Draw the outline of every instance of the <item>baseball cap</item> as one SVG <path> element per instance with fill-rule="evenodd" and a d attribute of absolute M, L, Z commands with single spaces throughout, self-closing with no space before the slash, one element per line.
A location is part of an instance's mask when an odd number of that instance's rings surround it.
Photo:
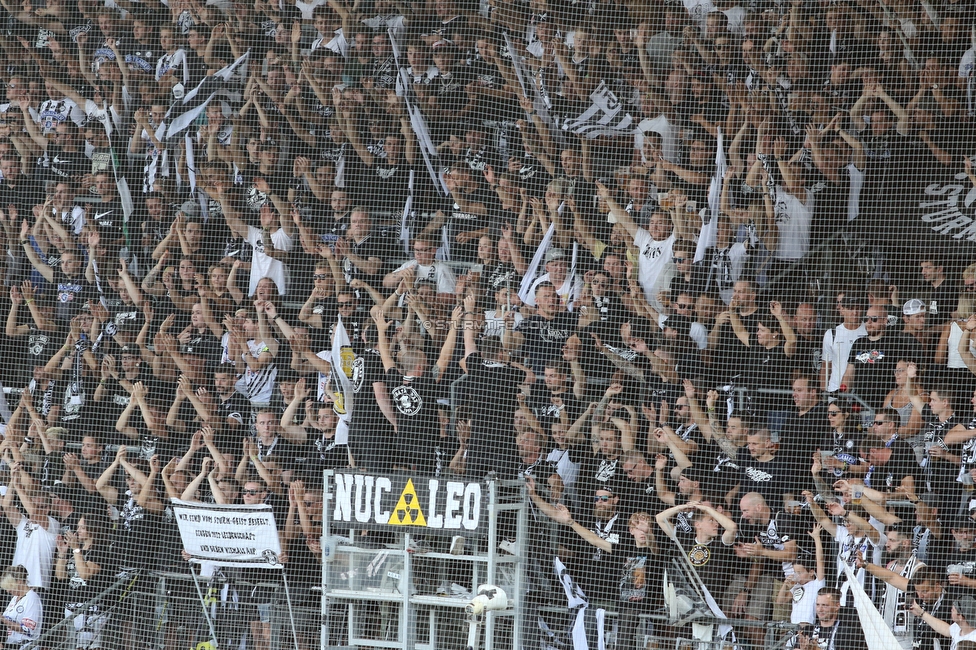
<path fill-rule="evenodd" d="M 206 357 L 207 356 L 203 345 L 196 342 L 190 342 L 182 345 L 180 351 L 181 355 L 198 356 Z"/>
<path fill-rule="evenodd" d="M 690 481 L 699 483 L 700 487 L 705 480 L 706 474 L 701 469 L 693 466 L 690 466 L 681 470 L 681 476 Z"/>
<path fill-rule="evenodd" d="M 971 596 L 967 595 L 959 598 L 953 601 L 952 605 L 961 617 L 965 619 L 968 624 L 971 621 L 976 621 L 976 600 Z"/>
<path fill-rule="evenodd" d="M 976 521 L 965 515 L 957 515 L 949 518 L 949 528 L 957 531 L 966 530 L 976 530 Z"/>
<path fill-rule="evenodd" d="M 126 355 L 139 356 L 139 353 L 134 346 L 128 345 L 124 345 L 120 350 L 120 355 Z"/>
<path fill-rule="evenodd" d="M 189 217 L 195 218 L 200 216 L 200 206 L 196 201 L 188 200 L 181 204 L 179 211 Z"/>
<path fill-rule="evenodd" d="M 545 259 L 546 263 L 553 261 L 565 259 L 566 255 L 564 250 L 559 248 L 551 248 L 546 252 Z"/>
<path fill-rule="evenodd" d="M 922 300 L 917 298 L 913 298 L 904 303 L 903 310 L 903 314 L 907 316 L 916 315 L 925 311 L 925 306 Z"/>

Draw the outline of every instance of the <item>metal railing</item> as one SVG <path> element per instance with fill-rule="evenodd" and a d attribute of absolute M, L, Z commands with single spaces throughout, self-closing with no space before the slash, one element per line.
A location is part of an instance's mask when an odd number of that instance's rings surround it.
<path fill-rule="evenodd" d="M 161 571 L 145 571 L 145 577 L 155 581 L 152 586 L 152 614 L 142 618 L 130 616 L 135 625 L 131 635 L 149 644 L 145 648 L 162 648 L 170 645 L 164 637 L 169 633 L 175 633 L 191 644 L 176 647 L 212 647 L 199 645 L 212 642 L 212 634 L 205 621 L 203 603 L 193 589 L 193 577 L 189 574 Z M 75 650 L 74 646 L 66 647 L 65 633 L 74 625 L 76 616 L 89 611 L 92 606 L 99 606 L 99 613 L 108 613 L 110 618 L 103 632 L 103 648 L 126 648 L 121 638 L 112 638 L 108 630 L 117 631 L 121 620 L 132 614 L 125 609 L 132 606 L 127 600 L 134 593 L 129 591 L 141 572 L 131 571 L 116 579 L 114 583 L 43 631 L 39 638 L 21 647 L 25 650 Z M 292 648 L 293 644 L 289 621 L 289 612 L 283 600 L 283 591 L 280 583 L 258 583 L 222 578 L 207 586 L 209 595 L 210 588 L 215 585 L 221 588 L 226 585 L 238 592 L 238 600 L 228 600 L 228 605 L 233 607 L 241 623 L 249 623 L 248 613 L 247 592 L 256 586 L 273 593 L 270 628 L 270 648 Z M 292 609 L 301 614 L 305 620 L 315 620 L 317 640 L 317 624 L 320 614 L 318 606 L 313 608 L 294 603 Z M 45 611 L 45 619 L 51 621 L 62 615 L 62 610 L 53 603 L 48 603 L 49 611 Z M 236 625 L 237 636 L 251 632 L 246 626 Z M 176 611 L 189 613 L 190 626 L 178 615 Z M 319 587 L 312 587 L 309 591 L 319 593 Z M 208 600 L 207 605 L 217 604 Z"/>

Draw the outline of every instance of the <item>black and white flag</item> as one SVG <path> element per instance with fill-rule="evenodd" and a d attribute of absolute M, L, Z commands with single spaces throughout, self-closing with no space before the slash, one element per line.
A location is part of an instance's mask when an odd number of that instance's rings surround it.
<path fill-rule="evenodd" d="M 623 104 L 602 80 L 600 84 L 590 95 L 591 106 L 576 118 L 568 118 L 563 122 L 562 129 L 592 139 L 602 136 L 608 136 L 633 135 L 635 128 L 634 118 L 624 108 Z"/>

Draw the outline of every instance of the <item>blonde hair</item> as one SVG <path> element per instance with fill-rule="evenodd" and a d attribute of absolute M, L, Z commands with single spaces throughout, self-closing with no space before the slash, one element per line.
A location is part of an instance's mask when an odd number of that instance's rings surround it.
<path fill-rule="evenodd" d="M 967 319 L 976 312 L 976 301 L 972 295 L 968 292 L 960 292 L 957 307 L 958 317 L 962 319 Z M 962 274 L 962 278 L 964 282 L 968 280 L 971 281 L 976 280 L 976 262 L 966 267 Z"/>
<path fill-rule="evenodd" d="M 631 515 L 628 521 L 628 526 L 631 528 L 635 528 L 643 523 L 648 523 L 650 526 L 651 518 L 650 513 L 644 512 L 638 512 Z"/>

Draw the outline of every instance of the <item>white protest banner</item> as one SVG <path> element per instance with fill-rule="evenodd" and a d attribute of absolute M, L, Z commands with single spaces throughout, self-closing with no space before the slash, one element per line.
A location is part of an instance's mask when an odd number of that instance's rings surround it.
<path fill-rule="evenodd" d="M 279 558 L 281 550 L 274 515 L 270 505 L 223 505 L 187 502 L 173 499 L 172 503 L 184 549 L 194 561 L 201 562 L 208 561 L 220 566 L 273 568 L 283 568 Z"/>

